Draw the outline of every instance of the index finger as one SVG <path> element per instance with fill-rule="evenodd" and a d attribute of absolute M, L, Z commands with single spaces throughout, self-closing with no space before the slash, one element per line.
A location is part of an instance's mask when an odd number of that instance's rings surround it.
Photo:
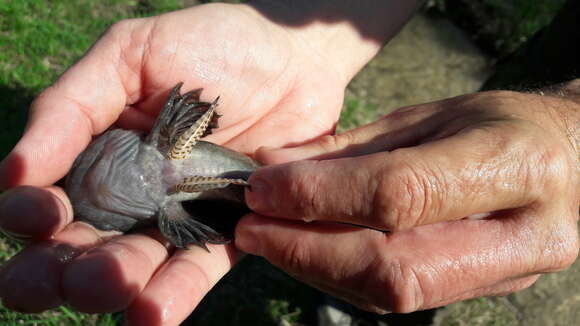
<path fill-rule="evenodd" d="M 123 37 L 114 34 L 119 28 L 113 28 L 99 40 L 87 54 L 60 77 L 55 83 L 40 94 L 32 104 L 27 125 L 23 136 L 12 151 L 0 164 L 0 189 L 4 189 L 17 185 L 26 185 L 45 186 L 53 183 L 64 176 L 77 156 L 90 141 L 92 136 L 102 132 L 115 121 L 127 103 L 127 93 L 132 91 L 127 85 L 137 86 L 129 80 L 134 75 L 125 73 L 127 64 L 123 59 Z"/>
<path fill-rule="evenodd" d="M 533 134 L 510 123 L 503 123 L 487 130 L 483 128 L 468 130 L 451 137 L 413 147 L 403 148 L 387 153 L 378 153 L 359 157 L 317 161 L 302 161 L 260 168 L 249 179 L 251 186 L 246 192 L 246 200 L 251 209 L 263 215 L 294 219 L 335 221 L 356 224 L 385 230 L 399 230 L 421 225 L 462 218 L 470 215 L 526 206 L 541 196 L 536 186 L 543 173 L 539 163 L 547 158 L 541 147 L 542 140 L 523 136 Z"/>

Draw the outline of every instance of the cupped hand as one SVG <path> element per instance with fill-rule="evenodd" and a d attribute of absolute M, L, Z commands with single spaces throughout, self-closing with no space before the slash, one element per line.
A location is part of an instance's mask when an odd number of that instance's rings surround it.
<path fill-rule="evenodd" d="M 505 294 L 530 286 L 541 274 L 561 270 L 573 263 L 578 253 L 578 225 L 580 198 L 580 80 L 553 94 L 540 95 L 511 92 L 481 93 L 400 109 L 376 122 L 337 136 L 326 136 L 317 141 L 293 148 L 261 151 L 259 156 L 268 163 L 299 161 L 263 167 L 250 177 L 251 191 L 246 192 L 247 203 L 256 213 L 243 218 L 236 228 L 236 245 L 241 250 L 264 257 L 296 277 L 369 310 L 407 312 L 435 307 L 474 297 Z"/>
<path fill-rule="evenodd" d="M 184 81 L 183 90 L 204 87 L 203 100 L 212 100 L 220 95 L 220 127 L 208 140 L 251 154 L 259 146 L 282 146 L 301 143 L 331 132 L 337 119 L 347 78 L 325 64 L 325 58 L 283 28 L 262 17 L 256 10 L 244 5 L 214 5 L 199 6 L 155 17 L 122 21 L 110 28 L 85 56 L 34 101 L 25 134 L 0 167 L 0 183 L 4 189 L 19 186 L 5 192 L 0 199 L 0 225 L 6 233 L 32 240 L 32 244 L 5 265 L 0 274 L 0 295 L 4 305 L 20 311 L 37 312 L 66 303 L 85 312 L 107 312 L 128 309 L 128 320 L 140 325 L 177 325 L 188 315 L 207 292 L 230 268 L 235 261 L 235 253 L 231 246 L 210 246 L 211 254 L 199 248 L 173 253 L 156 232 L 120 236 L 103 233 L 85 224 L 74 222 L 70 203 L 62 189 L 52 185 L 65 175 L 76 157 L 92 139 L 115 123 L 120 127 L 146 130 L 151 127 L 170 89 L 179 81 Z"/>

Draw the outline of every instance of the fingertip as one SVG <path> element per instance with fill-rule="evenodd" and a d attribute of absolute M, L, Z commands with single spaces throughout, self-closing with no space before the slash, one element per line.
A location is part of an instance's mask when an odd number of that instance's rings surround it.
<path fill-rule="evenodd" d="M 55 187 L 40 188 L 31 186 L 20 186 L 7 191 L 0 196 L 0 229 L 4 230 L 11 234 L 28 238 L 43 239 L 47 238 L 58 232 L 71 222 L 73 215 L 72 208 L 65 193 L 61 188 Z"/>
<path fill-rule="evenodd" d="M 301 177 L 301 171 L 305 170 L 303 167 L 311 165 L 309 161 L 302 161 L 276 165 L 264 166 L 259 168 L 252 173 L 248 181 L 250 186 L 246 191 L 246 202 L 250 209 L 260 214 L 270 216 L 283 216 L 289 218 L 294 215 L 295 211 L 289 208 L 297 206 L 295 202 L 290 202 L 296 199 L 292 196 L 296 195 L 296 184 L 304 184 L 298 181 Z"/>
<path fill-rule="evenodd" d="M 139 293 L 139 289 L 137 284 L 132 284 L 126 279 L 121 266 L 114 261 L 103 256 L 97 258 L 93 257 L 86 259 L 81 256 L 67 267 L 64 271 L 62 280 L 63 294 L 69 304 L 77 310 L 88 313 L 104 313 L 121 311 L 126 308 L 131 299 Z"/>
<path fill-rule="evenodd" d="M 70 259 L 78 254 L 78 250 L 69 245 L 50 241 L 30 246 L 18 254 L 2 267 L 0 274 L 0 295 L 3 304 L 18 311 L 35 313 L 56 307 L 63 303 L 62 294 L 60 290 L 60 280 L 64 267 Z"/>
<path fill-rule="evenodd" d="M 245 192 L 245 197 L 246 203 L 250 209 L 254 211 L 259 212 L 266 214 L 274 209 L 273 205 L 272 186 L 270 185 L 267 177 L 261 177 L 256 175 L 256 172 L 254 172 L 248 181 L 250 185 Z M 259 176 L 265 173 L 259 172 L 258 171 Z"/>

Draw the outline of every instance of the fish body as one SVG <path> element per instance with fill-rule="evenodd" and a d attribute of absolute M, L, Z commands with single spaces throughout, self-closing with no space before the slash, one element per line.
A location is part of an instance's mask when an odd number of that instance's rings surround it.
<path fill-rule="evenodd" d="M 157 223 L 163 235 L 176 246 L 183 248 L 193 244 L 206 248 L 206 243 L 226 243 L 230 237 L 236 222 L 244 213 L 249 212 L 244 199 L 244 187 L 249 176 L 259 165 L 247 156 L 226 148 L 200 139 L 216 127 L 219 116 L 213 111 L 217 103 L 199 102 L 200 89 L 180 95 L 180 83 L 173 90 L 151 133 L 147 135 L 134 130 L 112 129 L 97 137 L 77 159 L 67 177 L 66 190 L 71 200 L 76 219 L 90 224 L 100 229 L 126 232 L 133 229 Z"/>

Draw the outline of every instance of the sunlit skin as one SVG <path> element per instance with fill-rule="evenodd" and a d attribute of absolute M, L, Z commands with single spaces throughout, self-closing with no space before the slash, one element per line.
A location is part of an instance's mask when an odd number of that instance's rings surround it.
<path fill-rule="evenodd" d="M 35 240 L 52 239 L 52 243 L 36 242 L 9 262 L 0 274 L 0 295 L 5 305 L 16 310 L 35 312 L 55 307 L 65 302 L 80 311 L 105 312 L 127 309 L 128 319 L 139 325 L 178 325 L 193 309 L 214 284 L 232 267 L 237 257 L 232 246 L 208 246 L 211 254 L 200 248 L 171 252 L 158 234 L 137 234 L 115 237 L 74 221 L 70 203 L 61 188 L 51 185 L 66 174 L 74 159 L 87 145 L 93 136 L 100 134 L 112 124 L 129 129 L 150 129 L 172 86 L 184 80 L 183 89 L 205 88 L 201 99 L 211 101 L 220 95 L 220 128 L 205 139 L 251 155 L 260 146 L 278 147 L 307 141 L 331 132 L 338 118 L 344 89 L 350 77 L 333 66 L 326 65 L 327 58 L 314 54 L 287 32 L 248 7 L 216 4 L 196 7 L 153 18 L 124 21 L 112 27 L 83 58 L 34 101 L 25 135 L 2 164 L 0 173 L 2 188 L 24 185 L 4 192 L 0 204 L 0 225 L 5 231 Z M 76 250 L 52 246 L 56 243 L 65 243 Z M 71 256 L 82 254 L 71 261 Z"/>
<path fill-rule="evenodd" d="M 245 5 L 204 5 L 152 18 L 124 21 L 112 27 L 79 62 L 34 101 L 25 135 L 0 167 L 0 185 L 8 189 L 0 199 L 0 227 L 6 232 L 33 243 L 4 266 L 0 274 L 0 296 L 4 305 L 19 311 L 37 312 L 66 303 L 79 310 L 90 312 L 126 311 L 127 320 L 136 325 L 178 325 L 236 261 L 238 254 L 233 246 L 209 245 L 211 254 L 200 248 L 174 251 L 155 230 L 123 236 L 101 232 L 83 223 L 73 222 L 72 206 L 61 188 L 52 185 L 66 174 L 76 156 L 99 134 L 113 124 L 124 128 L 149 130 L 170 89 L 177 81 L 185 80 L 184 89 L 204 87 L 203 100 L 212 100 L 220 94 L 220 127 L 207 140 L 254 156 L 265 163 L 283 163 L 300 159 L 317 159 L 260 169 L 250 181 L 254 192 L 246 192 L 248 204 L 258 212 L 275 218 L 253 215 L 243 218 L 235 233 L 238 248 L 261 255 L 299 278 L 370 310 L 412 311 L 477 296 L 510 292 L 530 285 L 540 273 L 562 269 L 576 259 L 578 204 L 578 96 L 572 92 L 580 87 L 572 84 L 565 96 L 543 96 L 515 93 L 486 93 L 401 109 L 384 119 L 341 136 L 326 136 L 334 130 L 346 84 L 397 30 L 418 4 L 411 1 L 358 1 L 356 8 L 348 1 L 335 0 L 330 7 L 339 11 L 345 3 L 348 11 L 368 9 L 363 21 L 390 23 L 371 34 L 377 39 L 362 34 L 351 24 L 338 21 L 307 21 L 301 26 L 286 26 Z M 300 220 L 338 221 L 395 231 L 391 234 L 339 224 L 305 223 Z M 469 215 L 503 210 L 484 219 L 460 219 Z M 313 9 L 318 1 L 294 1 Z"/>
<path fill-rule="evenodd" d="M 265 257 L 297 278 L 371 311 L 412 312 L 474 297 L 506 294 L 529 287 L 541 274 L 562 270 L 574 262 L 578 253 L 578 216 L 580 200 L 579 145 L 580 112 L 580 79 L 566 91 L 542 95 L 507 92 L 487 92 L 400 109 L 378 121 L 337 136 L 328 136 L 299 147 L 260 152 L 260 159 L 270 164 L 297 161 L 258 169 L 251 177 L 252 191 L 246 193 L 246 201 L 254 211 L 270 217 L 253 214 L 243 219 L 237 226 L 236 244 L 241 250 Z"/>

